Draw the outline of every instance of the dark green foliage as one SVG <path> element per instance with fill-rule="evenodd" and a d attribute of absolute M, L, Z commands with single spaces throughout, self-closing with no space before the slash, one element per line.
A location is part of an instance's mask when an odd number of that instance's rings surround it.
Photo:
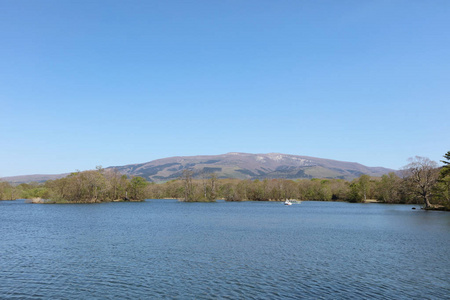
<path fill-rule="evenodd" d="M 207 161 L 201 162 L 198 164 L 213 164 L 221 161 L 219 160 L 209 160 Z"/>
<path fill-rule="evenodd" d="M 444 156 L 445 160 L 441 160 L 444 164 L 440 171 L 438 183 L 435 188 L 434 191 L 437 196 L 438 200 L 438 203 L 443 206 L 450 210 L 450 151 L 448 151 Z"/>
<path fill-rule="evenodd" d="M 146 168 L 144 173 L 140 174 L 141 176 L 148 177 L 156 174 L 160 171 L 168 167 L 175 166 L 177 166 L 178 167 L 173 169 L 179 169 L 180 164 L 178 163 L 168 163 L 170 164 L 165 164 Z"/>
<path fill-rule="evenodd" d="M 443 177 L 450 176 L 450 151 L 448 151 L 444 156 L 445 160 L 440 161 L 445 164 L 444 165 L 441 170 L 441 178 Z"/>
<path fill-rule="evenodd" d="M 443 162 L 446 166 L 450 166 L 450 152 L 449 150 L 446 154 L 445 153 L 443 157 L 447 160 L 443 160 L 440 162 Z"/>
<path fill-rule="evenodd" d="M 363 199 L 363 197 L 360 192 L 360 186 L 358 182 L 357 181 L 353 181 L 350 185 L 350 190 L 348 196 L 348 201 L 356 203 L 357 202 L 361 202 Z"/>
<path fill-rule="evenodd" d="M 146 199 L 145 198 L 145 188 L 148 184 L 148 182 L 143 178 L 138 176 L 132 178 L 129 184 L 130 196 L 132 200 Z"/>
<path fill-rule="evenodd" d="M 221 172 L 222 170 L 222 168 L 208 167 L 204 167 L 203 170 L 204 173 L 208 173 Z"/>
<path fill-rule="evenodd" d="M 296 177 L 301 178 L 309 178 L 312 176 L 307 175 L 304 170 L 300 169 L 295 175 Z"/>
<path fill-rule="evenodd" d="M 245 175 L 253 176 L 257 176 L 258 175 L 254 173 L 249 170 L 243 169 L 237 169 L 236 171 Z"/>

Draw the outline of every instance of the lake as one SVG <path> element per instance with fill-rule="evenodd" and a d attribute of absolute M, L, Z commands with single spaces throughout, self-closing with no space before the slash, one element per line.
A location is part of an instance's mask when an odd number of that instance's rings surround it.
<path fill-rule="evenodd" d="M 343 299 L 375 298 L 380 299 L 450 299 L 450 212 L 412 210 L 413 205 L 360 204 L 320 202 L 307 202 L 286 206 L 279 202 L 245 202 L 185 203 L 172 200 L 151 200 L 135 203 L 120 203 L 56 205 L 27 204 L 22 200 L 0 202 L 0 299 L 142 299 L 157 298 L 180 299 Z"/>

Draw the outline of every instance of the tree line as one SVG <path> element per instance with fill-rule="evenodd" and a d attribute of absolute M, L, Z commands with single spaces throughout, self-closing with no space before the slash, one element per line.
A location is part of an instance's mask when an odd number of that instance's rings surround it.
<path fill-rule="evenodd" d="M 450 151 L 444 155 L 444 166 L 439 168 L 437 163 L 423 157 L 414 157 L 399 173 L 390 173 L 377 178 L 363 175 L 351 181 L 340 179 L 301 179 L 297 180 L 277 179 L 251 180 L 227 179 L 220 179 L 214 174 L 203 174 L 200 179 L 193 177 L 194 173 L 190 170 L 184 170 L 182 175 L 179 179 L 157 184 L 148 182 L 142 177 L 128 177 L 113 169 L 103 169 L 99 167 L 94 170 L 73 173 L 65 178 L 48 181 L 42 184 L 32 183 L 13 186 L 5 182 L 0 182 L 0 199 L 8 200 L 22 198 L 29 199 L 36 198 L 49 199 L 53 202 L 68 202 L 72 203 L 85 202 L 99 202 L 171 198 L 189 202 L 210 201 L 221 199 L 228 201 L 282 201 L 286 199 L 329 201 L 363 202 L 371 199 L 386 203 L 398 203 L 423 204 L 427 208 L 433 208 L 438 205 L 450 208 Z"/>
<path fill-rule="evenodd" d="M 450 151 L 446 157 L 449 161 L 443 161 L 446 165 L 442 168 L 438 168 L 436 163 L 422 157 L 416 157 L 398 174 L 393 172 L 379 177 L 371 177 L 367 175 L 363 175 L 351 181 L 340 179 L 302 179 L 298 180 L 276 179 L 252 180 L 224 179 L 218 179 L 212 174 L 201 179 L 193 180 L 191 171 L 185 171 L 181 179 L 167 182 L 163 184 L 150 184 L 147 188 L 149 198 L 175 198 L 187 201 L 210 201 L 219 198 L 229 201 L 282 201 L 286 199 L 332 201 L 364 202 L 370 199 L 385 203 L 422 204 L 428 208 L 438 205 L 450 208 Z"/>
<path fill-rule="evenodd" d="M 0 182 L 0 199 L 8 200 L 21 199 L 44 199 L 48 202 L 53 203 L 92 203 L 116 201 L 137 201 L 146 199 L 147 196 L 145 188 L 149 183 L 143 177 L 135 177 L 129 178 L 114 169 L 104 169 L 98 166 L 95 170 L 91 170 L 73 173 L 61 179 L 47 181 L 41 184 L 37 183 L 22 184 L 15 186 L 5 182 Z"/>

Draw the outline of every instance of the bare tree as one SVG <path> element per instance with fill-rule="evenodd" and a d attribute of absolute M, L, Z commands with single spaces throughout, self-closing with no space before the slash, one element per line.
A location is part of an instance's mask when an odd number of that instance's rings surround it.
<path fill-rule="evenodd" d="M 113 200 L 116 200 L 120 198 L 119 195 L 120 186 L 122 174 L 116 169 L 107 169 L 104 173 L 109 189 L 109 198 Z"/>
<path fill-rule="evenodd" d="M 209 185 L 210 183 L 208 197 L 206 198 L 210 201 L 215 201 L 216 197 L 216 190 L 217 176 L 213 173 L 212 172 L 209 176 Z"/>
<path fill-rule="evenodd" d="M 207 199 L 208 197 L 207 198 L 208 186 L 208 174 L 203 170 L 201 174 L 203 189 L 204 194 L 204 198 Z"/>
<path fill-rule="evenodd" d="M 409 158 L 410 163 L 403 168 L 403 174 L 411 192 L 417 196 L 423 199 L 425 208 L 428 208 L 432 207 L 430 200 L 432 196 L 434 186 L 435 186 L 439 178 L 439 173 L 438 164 L 428 158 L 424 157 L 417 156 L 414 158 Z"/>
<path fill-rule="evenodd" d="M 360 191 L 362 194 L 364 202 L 366 202 L 367 198 L 368 191 L 370 186 L 370 176 L 364 174 L 360 176 L 358 180 Z"/>
<path fill-rule="evenodd" d="M 184 196 L 185 194 L 184 201 L 185 201 L 189 202 L 194 200 L 194 188 L 192 180 L 193 176 L 193 171 L 186 169 L 184 170 L 183 171 L 182 176 L 181 178 L 184 183 Z"/>

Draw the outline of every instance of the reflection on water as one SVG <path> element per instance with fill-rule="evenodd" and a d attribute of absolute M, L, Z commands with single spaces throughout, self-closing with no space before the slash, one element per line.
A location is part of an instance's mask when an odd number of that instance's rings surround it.
<path fill-rule="evenodd" d="M 216 203 L 182 203 L 171 200 L 148 200 L 142 203 L 118 203 L 81 205 L 30 205 L 22 201 L 0 202 L 0 298 L 34 299 L 39 298 L 99 298 L 178 298 L 182 299 L 239 298 L 251 299 L 346 298 L 448 298 L 450 271 L 450 214 L 445 212 L 427 212 L 413 209 L 408 205 L 357 204 L 341 203 L 310 202 L 289 206 L 274 202 Z"/>

